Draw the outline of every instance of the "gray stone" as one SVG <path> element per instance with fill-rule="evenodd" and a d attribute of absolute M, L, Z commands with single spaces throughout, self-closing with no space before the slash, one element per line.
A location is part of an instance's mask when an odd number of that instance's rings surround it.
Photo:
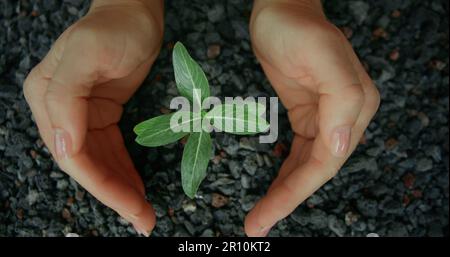
<path fill-rule="evenodd" d="M 343 220 L 338 219 L 337 217 L 333 215 L 329 215 L 328 218 L 328 228 L 336 234 L 337 236 L 342 237 L 345 235 L 347 228 Z"/>
<path fill-rule="evenodd" d="M 257 160 L 256 155 L 252 154 L 247 156 L 246 157 L 243 163 L 243 167 L 245 171 L 249 174 L 253 176 L 256 172 L 258 167 L 258 163 Z"/>
<path fill-rule="evenodd" d="M 370 8 L 369 4 L 363 1 L 352 1 L 348 3 L 350 10 L 351 13 L 355 18 L 358 24 L 361 25 L 366 19 Z"/>
<path fill-rule="evenodd" d="M 428 171 L 432 169 L 433 167 L 433 163 L 431 159 L 425 158 L 421 158 L 417 163 L 416 169 L 418 170 L 416 171 L 423 172 Z"/>

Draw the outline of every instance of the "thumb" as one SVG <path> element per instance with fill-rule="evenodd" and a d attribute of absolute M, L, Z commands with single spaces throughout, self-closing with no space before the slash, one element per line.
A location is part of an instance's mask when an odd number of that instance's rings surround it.
<path fill-rule="evenodd" d="M 58 66 L 49 83 L 45 97 L 45 104 L 53 132 L 54 145 L 54 152 L 57 160 L 67 158 L 80 151 L 83 144 L 87 129 L 88 109 L 87 97 L 89 96 L 93 84 L 96 79 L 96 73 L 97 67 L 93 57 L 83 48 L 70 48 L 66 47 Z"/>
<path fill-rule="evenodd" d="M 323 43 L 321 50 L 315 57 L 311 59 L 311 70 L 317 82 L 319 95 L 318 116 L 320 135 L 332 154 L 337 157 L 346 157 L 349 148 L 352 130 L 359 116 L 363 106 L 364 100 L 364 93 L 361 82 L 352 62 L 347 53 L 344 45 L 349 43 L 344 41 L 340 34 L 336 34 L 336 39 Z"/>

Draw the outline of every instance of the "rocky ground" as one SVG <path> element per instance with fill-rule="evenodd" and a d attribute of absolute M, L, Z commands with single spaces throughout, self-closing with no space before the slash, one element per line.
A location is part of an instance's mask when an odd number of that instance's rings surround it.
<path fill-rule="evenodd" d="M 449 196 L 449 150 L 448 115 L 449 111 L 448 2 L 410 0 L 348 1 L 328 0 L 325 5 L 329 18 L 341 28 L 351 41 L 381 92 L 382 104 L 378 113 L 366 132 L 365 140 L 338 175 L 269 232 L 271 236 L 365 236 L 372 232 L 382 236 L 448 236 Z M 238 137 L 222 134 L 215 134 L 216 156 L 210 165 L 207 178 L 201 186 L 198 198 L 191 202 L 182 192 L 179 171 L 182 147 L 178 144 L 152 149 L 142 148 L 133 142 L 132 126 L 142 120 L 159 114 L 166 109 L 175 89 L 169 50 L 175 41 L 182 40 L 205 69 L 215 95 L 274 95 L 250 48 L 248 22 L 252 1 L 234 0 L 223 1 L 167 0 L 165 41 L 159 58 L 143 86 L 127 105 L 121 124 L 130 151 L 145 182 L 149 197 L 157 210 L 158 221 L 153 236 L 243 236 L 243 217 L 268 187 L 289 147 L 290 134 L 285 112 L 280 113 L 280 137 L 277 145 L 257 144 L 257 138 Z M 97 201 L 57 168 L 40 139 L 21 91 L 23 80 L 31 68 L 45 55 L 54 39 L 68 26 L 86 12 L 90 1 L 78 0 L 0 0 L 0 236 L 62 236 L 72 232 L 82 236 L 136 236 L 131 226 Z"/>

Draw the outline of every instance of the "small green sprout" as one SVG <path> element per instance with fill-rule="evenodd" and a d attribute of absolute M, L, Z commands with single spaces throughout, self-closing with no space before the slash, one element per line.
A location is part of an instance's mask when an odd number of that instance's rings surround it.
<path fill-rule="evenodd" d="M 142 122 L 135 126 L 136 142 L 141 145 L 148 147 L 156 147 L 176 142 L 183 137 L 188 136 L 187 142 L 184 147 L 181 165 L 181 177 L 183 190 L 188 197 L 194 198 L 200 184 L 205 177 L 208 163 L 212 156 L 212 140 L 210 134 L 212 128 L 229 133 L 240 135 L 251 135 L 266 131 L 269 127 L 267 121 L 259 116 L 265 112 L 265 106 L 255 102 L 254 104 L 232 103 L 219 104 L 208 110 L 202 108 L 204 102 L 210 95 L 210 90 L 207 78 L 199 64 L 194 61 L 182 43 L 178 42 L 174 45 L 173 56 L 173 64 L 176 84 L 180 95 L 188 99 L 189 103 L 200 108 L 197 112 L 188 112 L 180 110 L 176 112 L 155 117 Z M 178 116 L 186 118 L 179 123 Z M 202 129 L 193 129 L 200 126 Z M 174 118 L 178 123 L 173 123 Z"/>

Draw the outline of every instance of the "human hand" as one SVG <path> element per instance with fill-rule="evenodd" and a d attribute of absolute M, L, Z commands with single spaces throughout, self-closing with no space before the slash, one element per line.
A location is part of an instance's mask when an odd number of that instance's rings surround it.
<path fill-rule="evenodd" d="M 148 236 L 155 224 L 155 215 L 152 206 L 146 201 L 143 183 L 133 164 L 125 147 L 121 133 L 117 125 L 122 113 L 122 106 L 137 89 L 146 76 L 159 51 L 162 40 L 163 23 L 162 10 L 163 1 L 152 1 L 152 6 L 138 0 L 133 1 L 113 0 L 104 1 L 96 0 L 92 5 L 87 15 L 71 26 L 59 37 L 47 55 L 29 74 L 24 84 L 24 95 L 29 104 L 41 135 L 45 143 L 61 168 L 104 204 L 118 212 L 122 217 L 131 222 L 139 233 Z"/>
<path fill-rule="evenodd" d="M 319 0 L 291 0 L 279 1 L 255 0 L 250 26 L 253 48 L 267 76 L 288 112 L 288 117 L 295 135 L 289 156 L 284 162 L 277 177 L 269 188 L 267 195 L 261 198 L 245 219 L 245 230 L 248 236 L 265 236 L 276 223 L 287 216 L 301 203 L 335 175 L 356 147 L 365 130 L 378 108 L 380 99 L 378 91 L 365 71 L 344 35 L 333 25 L 326 20 Z"/>

